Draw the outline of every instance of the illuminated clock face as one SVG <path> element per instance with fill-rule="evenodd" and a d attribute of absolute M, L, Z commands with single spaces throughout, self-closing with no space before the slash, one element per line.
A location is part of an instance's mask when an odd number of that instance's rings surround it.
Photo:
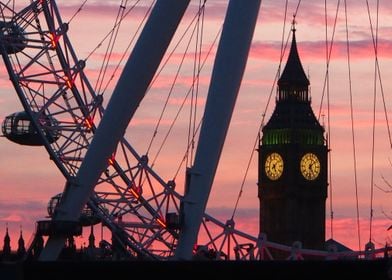
<path fill-rule="evenodd" d="M 282 158 L 280 154 L 276 153 L 271 153 L 271 154 L 267 156 L 265 163 L 265 172 L 269 179 L 274 180 L 278 180 L 281 176 L 283 172 L 284 167 L 284 163 Z"/>
<path fill-rule="evenodd" d="M 305 179 L 310 180 L 314 180 L 319 176 L 320 170 L 321 169 L 320 162 L 318 158 L 315 154 L 311 153 L 306 153 L 302 158 L 300 164 L 300 169 L 302 174 Z"/>

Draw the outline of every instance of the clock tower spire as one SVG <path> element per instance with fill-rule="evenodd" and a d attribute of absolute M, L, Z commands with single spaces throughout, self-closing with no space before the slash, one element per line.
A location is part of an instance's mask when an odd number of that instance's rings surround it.
<path fill-rule="evenodd" d="M 292 43 L 286 64 L 278 82 L 275 108 L 270 119 L 262 130 L 262 135 L 259 145 L 259 165 L 258 194 L 260 201 L 260 232 L 267 234 L 268 240 L 290 246 L 296 241 L 300 241 L 303 248 L 314 249 L 324 249 L 325 235 L 325 203 L 327 195 L 327 155 L 328 151 L 324 135 L 324 130 L 312 111 L 309 93 L 309 82 L 301 63 L 297 48 L 295 22 L 293 20 L 292 33 Z"/>

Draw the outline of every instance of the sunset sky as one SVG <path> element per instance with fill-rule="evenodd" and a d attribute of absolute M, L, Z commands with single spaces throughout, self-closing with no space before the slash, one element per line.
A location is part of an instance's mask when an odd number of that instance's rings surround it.
<path fill-rule="evenodd" d="M 346 36 L 349 36 L 351 82 L 354 117 L 358 198 L 362 250 L 369 239 L 370 213 L 371 203 L 373 207 L 372 240 L 379 248 L 392 236 L 387 229 L 392 222 L 386 215 L 392 216 L 391 195 L 379 189 L 388 190 L 388 181 L 392 184 L 391 145 L 388 134 L 381 89 L 382 84 L 388 118 L 391 122 L 392 91 L 392 1 L 379 1 L 378 26 L 377 32 L 377 1 L 329 1 L 325 9 L 323 0 L 301 1 L 296 17 L 297 43 L 302 63 L 311 83 L 312 106 L 316 116 L 321 115 L 320 121 L 330 133 L 332 205 L 334 216 L 332 237 L 358 251 L 356 194 L 350 112 L 350 87 Z M 209 201 L 207 212 L 225 221 L 231 216 L 264 114 L 267 123 L 275 104 L 275 93 L 274 80 L 279 67 L 286 0 L 263 0 L 244 77 Z M 36 220 L 45 218 L 47 204 L 50 198 L 63 190 L 65 181 L 43 147 L 20 146 L 0 137 L 0 240 L 7 224 L 14 235 L 12 242 L 14 249 L 17 241 L 16 234 L 22 225 L 26 242 L 34 230 Z M 121 0 L 89 0 L 70 23 L 68 35 L 79 58 L 89 57 L 85 71 L 93 85 L 97 77 L 107 42 L 90 54 L 112 28 Z M 141 155 L 145 152 L 182 55 L 177 51 L 152 87 L 128 128 L 126 137 Z M 255 151 L 236 215 L 236 226 L 256 236 L 258 229 L 257 166 L 257 152 Z M 181 115 L 185 120 L 181 121 L 155 164 L 156 170 L 162 177 L 170 179 L 178 168 L 184 149 L 187 122 L 186 115 Z M 206 5 L 202 54 L 204 59 L 222 24 L 228 0 L 209 0 Z M 111 72 L 120 59 L 151 1 L 144 0 L 140 8 L 133 10 L 122 24 L 112 59 Z M 9 80 L 4 65 L 0 62 L 0 121 L 8 115 L 22 108 Z M 178 108 L 192 81 L 193 51 L 189 51 L 169 105 Z M 209 83 L 216 45 L 201 72 L 199 110 L 201 116 Z M 64 22 L 68 22 L 82 4 L 83 0 L 57 1 Z M 329 122 L 328 117 L 327 91 L 321 105 L 326 69 L 326 32 L 329 44 L 334 35 L 329 71 Z M 198 0 L 193 0 L 176 34 L 181 34 L 192 19 L 199 4 Z M 288 1 L 284 42 L 288 38 L 292 19 L 299 1 Z M 368 13 L 368 6 L 374 35 L 377 33 L 379 70 L 382 77 L 375 79 L 375 53 Z M 372 183 L 372 141 L 374 100 L 376 100 L 373 188 L 373 202 L 370 198 Z M 170 109 L 162 122 L 163 127 L 158 137 L 162 139 L 177 109 Z M 327 202 L 327 226 L 326 239 L 331 238 L 330 224 L 331 198 L 330 193 Z M 118 77 L 118 71 L 107 89 L 109 95 Z M 347 3 L 348 35 L 346 34 L 345 3 Z M 333 35 L 334 21 L 339 7 L 335 33 Z M 31 1 L 16 1 L 19 7 Z M 152 154 L 156 153 L 159 143 L 152 148 Z M 281 63 L 283 69 L 286 59 L 286 55 Z M 129 8 L 136 1 L 128 1 Z M 328 24 L 326 31 L 325 10 Z M 272 97 L 268 105 L 269 96 L 272 91 Z"/>

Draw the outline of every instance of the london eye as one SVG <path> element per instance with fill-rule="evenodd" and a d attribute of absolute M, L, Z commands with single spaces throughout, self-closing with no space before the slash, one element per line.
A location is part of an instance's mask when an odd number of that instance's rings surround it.
<path fill-rule="evenodd" d="M 94 85 L 88 77 L 88 59 L 79 58 L 68 33 L 71 22 L 63 22 L 61 10 L 54 0 L 36 0 L 19 7 L 14 0 L 0 4 L 1 54 L 11 82 L 24 111 L 9 114 L 3 121 L 2 132 L 5 137 L 18 144 L 44 147 L 51 161 L 64 177 L 65 187 L 53 190 L 53 197 L 48 206 L 49 219 L 38 222 L 36 235 L 49 236 L 41 257 L 45 260 L 56 259 L 67 237 L 81 234 L 81 226 L 88 226 L 100 223 L 112 236 L 112 247 L 116 250 L 118 258 L 131 259 L 135 258 L 162 260 L 188 258 L 202 254 L 206 258 L 223 260 L 232 259 L 242 260 L 273 259 L 270 250 L 281 250 L 288 259 L 304 258 L 307 254 L 324 258 L 344 256 L 360 257 L 382 252 L 371 247 L 363 251 L 338 253 L 334 251 L 303 249 L 298 242 L 291 246 L 270 242 L 265 234 L 253 235 L 236 228 L 234 218 L 223 221 L 205 212 L 205 208 L 227 129 L 246 62 L 260 3 L 253 0 L 239 9 L 242 1 L 231 1 L 223 28 L 217 58 L 214 65 L 217 73 L 211 83 L 210 92 L 222 90 L 223 77 L 226 65 L 219 61 L 219 55 L 226 56 L 235 52 L 240 54 L 231 67 L 238 67 L 238 72 L 226 86 L 231 88 L 232 96 L 225 106 L 229 108 L 220 115 L 211 108 L 206 110 L 203 121 L 194 122 L 180 166 L 186 169 L 183 181 L 172 178 L 163 178 L 155 167 L 155 160 L 148 152 L 140 153 L 130 140 L 132 132 L 126 132 L 127 125 L 138 108 L 156 73 L 180 21 L 188 6 L 189 0 L 169 5 L 163 1 L 157 1 L 148 11 L 148 18 L 118 81 L 112 95 L 106 94 L 105 81 Z M 116 37 L 116 31 L 122 20 L 133 7 L 124 0 L 120 6 L 117 20 L 109 36 Z M 188 91 L 192 93 L 196 90 L 202 62 L 200 57 Z M 242 44 L 227 47 L 223 42 L 232 38 L 239 35 Z M 214 119 L 228 124 L 213 134 L 208 126 L 215 126 Z M 196 23 L 202 17 L 206 1 L 197 7 L 194 18 Z M 199 151 L 190 158 L 191 148 L 200 132 Z M 235 35 L 228 29 L 239 22 L 243 23 Z M 198 234 L 203 235 L 197 247 L 194 246 Z M 195 161 L 188 166 L 183 162 L 189 158 Z M 195 191 L 195 185 L 204 187 L 202 191 Z M 216 147 L 211 144 L 211 139 L 217 139 Z M 125 92 L 132 92 L 132 98 L 127 98 Z M 191 27 L 201 30 L 202 24 Z M 158 24 L 169 17 L 164 24 Z M 222 101 L 212 99 L 211 103 Z M 161 34 L 158 41 L 156 33 Z"/>

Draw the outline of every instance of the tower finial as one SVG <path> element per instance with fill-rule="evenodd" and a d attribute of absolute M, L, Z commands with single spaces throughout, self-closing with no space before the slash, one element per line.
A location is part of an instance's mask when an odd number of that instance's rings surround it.
<path fill-rule="evenodd" d="M 296 30 L 296 23 L 297 23 L 295 19 L 296 18 L 296 14 L 293 15 L 292 26 L 292 31 L 295 32 Z"/>

